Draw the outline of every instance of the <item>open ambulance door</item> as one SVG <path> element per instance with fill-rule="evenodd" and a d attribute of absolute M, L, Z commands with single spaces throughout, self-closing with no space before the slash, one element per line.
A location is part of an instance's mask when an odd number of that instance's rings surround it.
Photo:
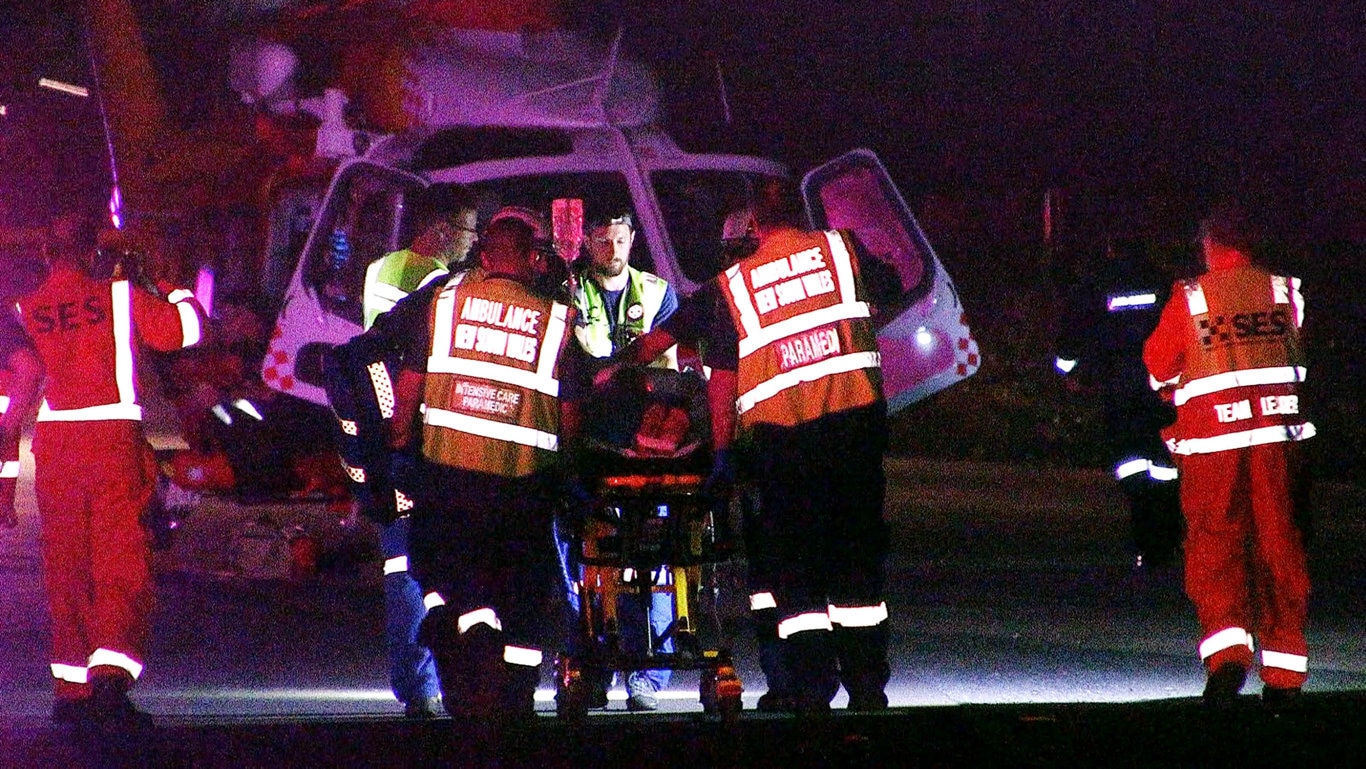
<path fill-rule="evenodd" d="M 978 347 L 967 325 L 964 308 L 950 278 L 876 154 L 863 148 L 847 153 L 807 173 L 800 187 L 812 227 L 851 231 L 862 246 L 863 256 L 877 261 L 859 264 L 866 284 L 887 286 L 875 317 L 885 394 L 891 414 L 974 374 L 980 366 Z"/>

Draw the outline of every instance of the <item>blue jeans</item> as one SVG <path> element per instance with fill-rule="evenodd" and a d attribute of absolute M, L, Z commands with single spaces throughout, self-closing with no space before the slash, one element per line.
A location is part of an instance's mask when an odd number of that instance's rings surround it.
<path fill-rule="evenodd" d="M 440 689 L 432 657 L 428 649 L 418 644 L 416 640 L 419 626 L 426 613 L 421 589 L 405 567 L 391 572 L 393 559 L 407 556 L 410 518 L 404 517 L 380 528 L 380 546 L 387 567 L 384 579 L 386 644 L 389 663 L 391 688 L 396 698 L 404 704 L 438 696 Z"/>
<path fill-rule="evenodd" d="M 580 609 L 580 598 L 577 588 L 583 568 L 573 560 L 571 553 L 573 534 L 557 519 L 553 527 L 567 603 L 571 612 L 569 650 L 574 655 L 583 651 L 577 647 L 578 613 Z M 630 596 L 618 605 L 618 617 L 623 628 L 622 639 L 624 650 L 631 654 L 643 655 L 647 648 L 647 640 L 640 630 L 643 626 L 642 604 Z M 674 603 L 670 593 L 652 593 L 648 614 L 649 625 L 656 636 L 662 634 L 674 620 Z M 665 688 L 671 678 L 671 669 L 650 669 L 642 672 L 657 690 Z M 666 639 L 657 651 L 672 653 L 675 647 L 672 637 Z"/>

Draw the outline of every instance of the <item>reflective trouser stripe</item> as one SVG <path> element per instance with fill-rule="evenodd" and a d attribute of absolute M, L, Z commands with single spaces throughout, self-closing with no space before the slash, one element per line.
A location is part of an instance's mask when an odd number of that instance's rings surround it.
<path fill-rule="evenodd" d="M 845 607 L 832 605 L 828 606 L 828 616 L 832 625 L 838 625 L 844 627 L 873 627 L 887 620 L 889 615 L 885 601 L 876 605 Z"/>
<path fill-rule="evenodd" d="M 1207 637 L 1199 646 L 1200 659 L 1206 659 L 1223 650 L 1244 644 L 1249 650 L 1253 649 L 1253 640 L 1251 636 L 1243 627 L 1231 627 L 1217 632 Z"/>
<path fill-rule="evenodd" d="M 503 658 L 505 662 L 515 665 L 533 667 L 539 666 L 543 660 L 543 652 L 538 649 L 505 645 Z"/>
<path fill-rule="evenodd" d="M 18 478 L 20 469 L 20 462 L 16 460 L 11 460 L 0 463 L 0 479 Z"/>
<path fill-rule="evenodd" d="M 795 633 L 807 631 L 832 631 L 833 627 L 829 615 L 824 612 L 810 612 L 788 618 L 779 622 L 778 627 L 778 637 L 785 640 Z"/>
<path fill-rule="evenodd" d="M 134 680 L 139 678 L 144 666 L 125 654 L 104 648 L 98 648 L 90 656 L 87 664 L 90 669 L 99 666 L 109 666 L 121 668 L 130 674 Z"/>
<path fill-rule="evenodd" d="M 1263 649 L 1261 654 L 1263 666 L 1279 668 L 1298 673 L 1307 673 L 1307 657 L 1303 655 L 1290 654 Z"/>
<path fill-rule="evenodd" d="M 1176 480 L 1179 476 L 1178 470 L 1174 467 L 1158 464 L 1146 459 L 1134 459 L 1116 465 L 1115 474 L 1117 480 L 1122 480 L 1128 477 L 1142 473 L 1146 473 L 1153 481 L 1167 481 Z"/>
<path fill-rule="evenodd" d="M 439 606 L 445 605 L 445 600 L 439 593 L 431 592 L 425 595 L 423 599 L 424 608 L 429 611 Z"/>
<path fill-rule="evenodd" d="M 457 620 L 458 631 L 463 634 L 478 624 L 484 624 L 498 631 L 502 631 L 501 621 L 492 608 L 485 607 L 462 615 Z"/>
<path fill-rule="evenodd" d="M 1115 471 L 1116 480 L 1121 480 L 1127 477 L 1148 471 L 1150 463 L 1147 459 L 1134 459 L 1122 463 L 1116 466 Z"/>
<path fill-rule="evenodd" d="M 408 556 L 404 555 L 388 558 L 383 565 L 383 572 L 386 576 L 392 574 L 408 572 Z"/>
<path fill-rule="evenodd" d="M 51 670 L 54 678 L 70 683 L 83 684 L 88 683 L 88 669 L 83 667 L 58 663 L 51 663 Z"/>
<path fill-rule="evenodd" d="M 1153 480 L 1161 482 L 1172 481 L 1179 479 L 1179 472 L 1177 468 L 1171 466 L 1161 465 L 1154 462 L 1149 464 L 1148 473 Z"/>
<path fill-rule="evenodd" d="M 759 592 L 751 595 L 749 601 L 751 611 L 758 611 L 768 609 L 775 609 L 777 606 L 774 595 L 770 592 Z"/>

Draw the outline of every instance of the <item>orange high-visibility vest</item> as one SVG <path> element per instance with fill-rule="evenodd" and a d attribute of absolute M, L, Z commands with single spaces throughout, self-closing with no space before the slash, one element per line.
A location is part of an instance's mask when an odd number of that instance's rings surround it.
<path fill-rule="evenodd" d="M 437 464 L 511 478 L 526 476 L 548 468 L 555 462 L 559 446 L 559 359 L 570 338 L 571 308 L 540 296 L 512 280 L 482 277 L 446 287 L 438 296 L 429 317 L 432 343 L 425 376 L 423 454 Z"/>
<path fill-rule="evenodd" d="M 738 335 L 737 410 L 741 429 L 762 423 L 793 427 L 831 413 L 876 404 L 882 400 L 880 359 L 870 318 L 872 310 L 863 295 L 857 267 L 848 240 L 838 231 L 810 232 L 787 228 L 769 235 L 754 254 L 727 269 L 719 279 Z"/>
<path fill-rule="evenodd" d="M 1176 302 L 1183 296 L 1193 321 L 1186 329 L 1184 370 L 1175 384 L 1174 401 L 1179 416 L 1167 442 L 1174 455 L 1213 453 L 1267 443 L 1302 440 L 1313 436 L 1316 428 L 1301 415 L 1299 383 L 1305 381 L 1306 369 L 1299 333 L 1305 312 L 1298 278 L 1274 275 L 1250 264 L 1213 272 L 1177 285 Z"/>

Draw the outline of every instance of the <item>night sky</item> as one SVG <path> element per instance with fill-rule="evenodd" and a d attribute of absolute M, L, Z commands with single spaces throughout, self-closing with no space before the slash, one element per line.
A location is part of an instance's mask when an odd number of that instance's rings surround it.
<path fill-rule="evenodd" d="M 972 222 L 987 238 L 1025 238 L 1043 189 L 1063 189 L 1071 225 L 1081 228 L 1138 229 L 1176 237 L 1212 198 L 1233 192 L 1248 201 L 1278 236 L 1291 241 L 1366 240 L 1366 133 L 1361 105 L 1366 101 L 1366 4 L 1341 0 L 1323 3 L 1096 0 L 917 0 L 893 2 L 582 0 L 570 3 L 578 22 L 606 30 L 621 24 L 627 49 L 658 66 L 671 93 L 670 116 L 676 134 L 687 143 L 765 150 L 801 169 L 852 146 L 876 148 L 912 201 L 929 197 L 969 201 L 1005 222 Z M 100 174 L 98 119 L 86 105 L 30 86 L 39 73 L 84 80 L 86 62 L 63 2 L 0 2 L 0 98 L 13 105 L 0 130 L 5 161 L 0 216 L 12 222 L 44 214 L 81 189 L 76 177 Z M 234 99 L 226 89 L 223 29 L 247 7 L 284 3 L 139 0 L 158 65 L 171 81 L 167 94 L 187 123 L 208 110 L 209 101 Z M 40 195 L 16 196 L 13 178 L 16 169 L 51 180 Z M 727 86 L 732 123 L 723 125 L 716 84 L 718 64 Z M 70 150 L 64 158 L 51 157 L 57 145 Z"/>

